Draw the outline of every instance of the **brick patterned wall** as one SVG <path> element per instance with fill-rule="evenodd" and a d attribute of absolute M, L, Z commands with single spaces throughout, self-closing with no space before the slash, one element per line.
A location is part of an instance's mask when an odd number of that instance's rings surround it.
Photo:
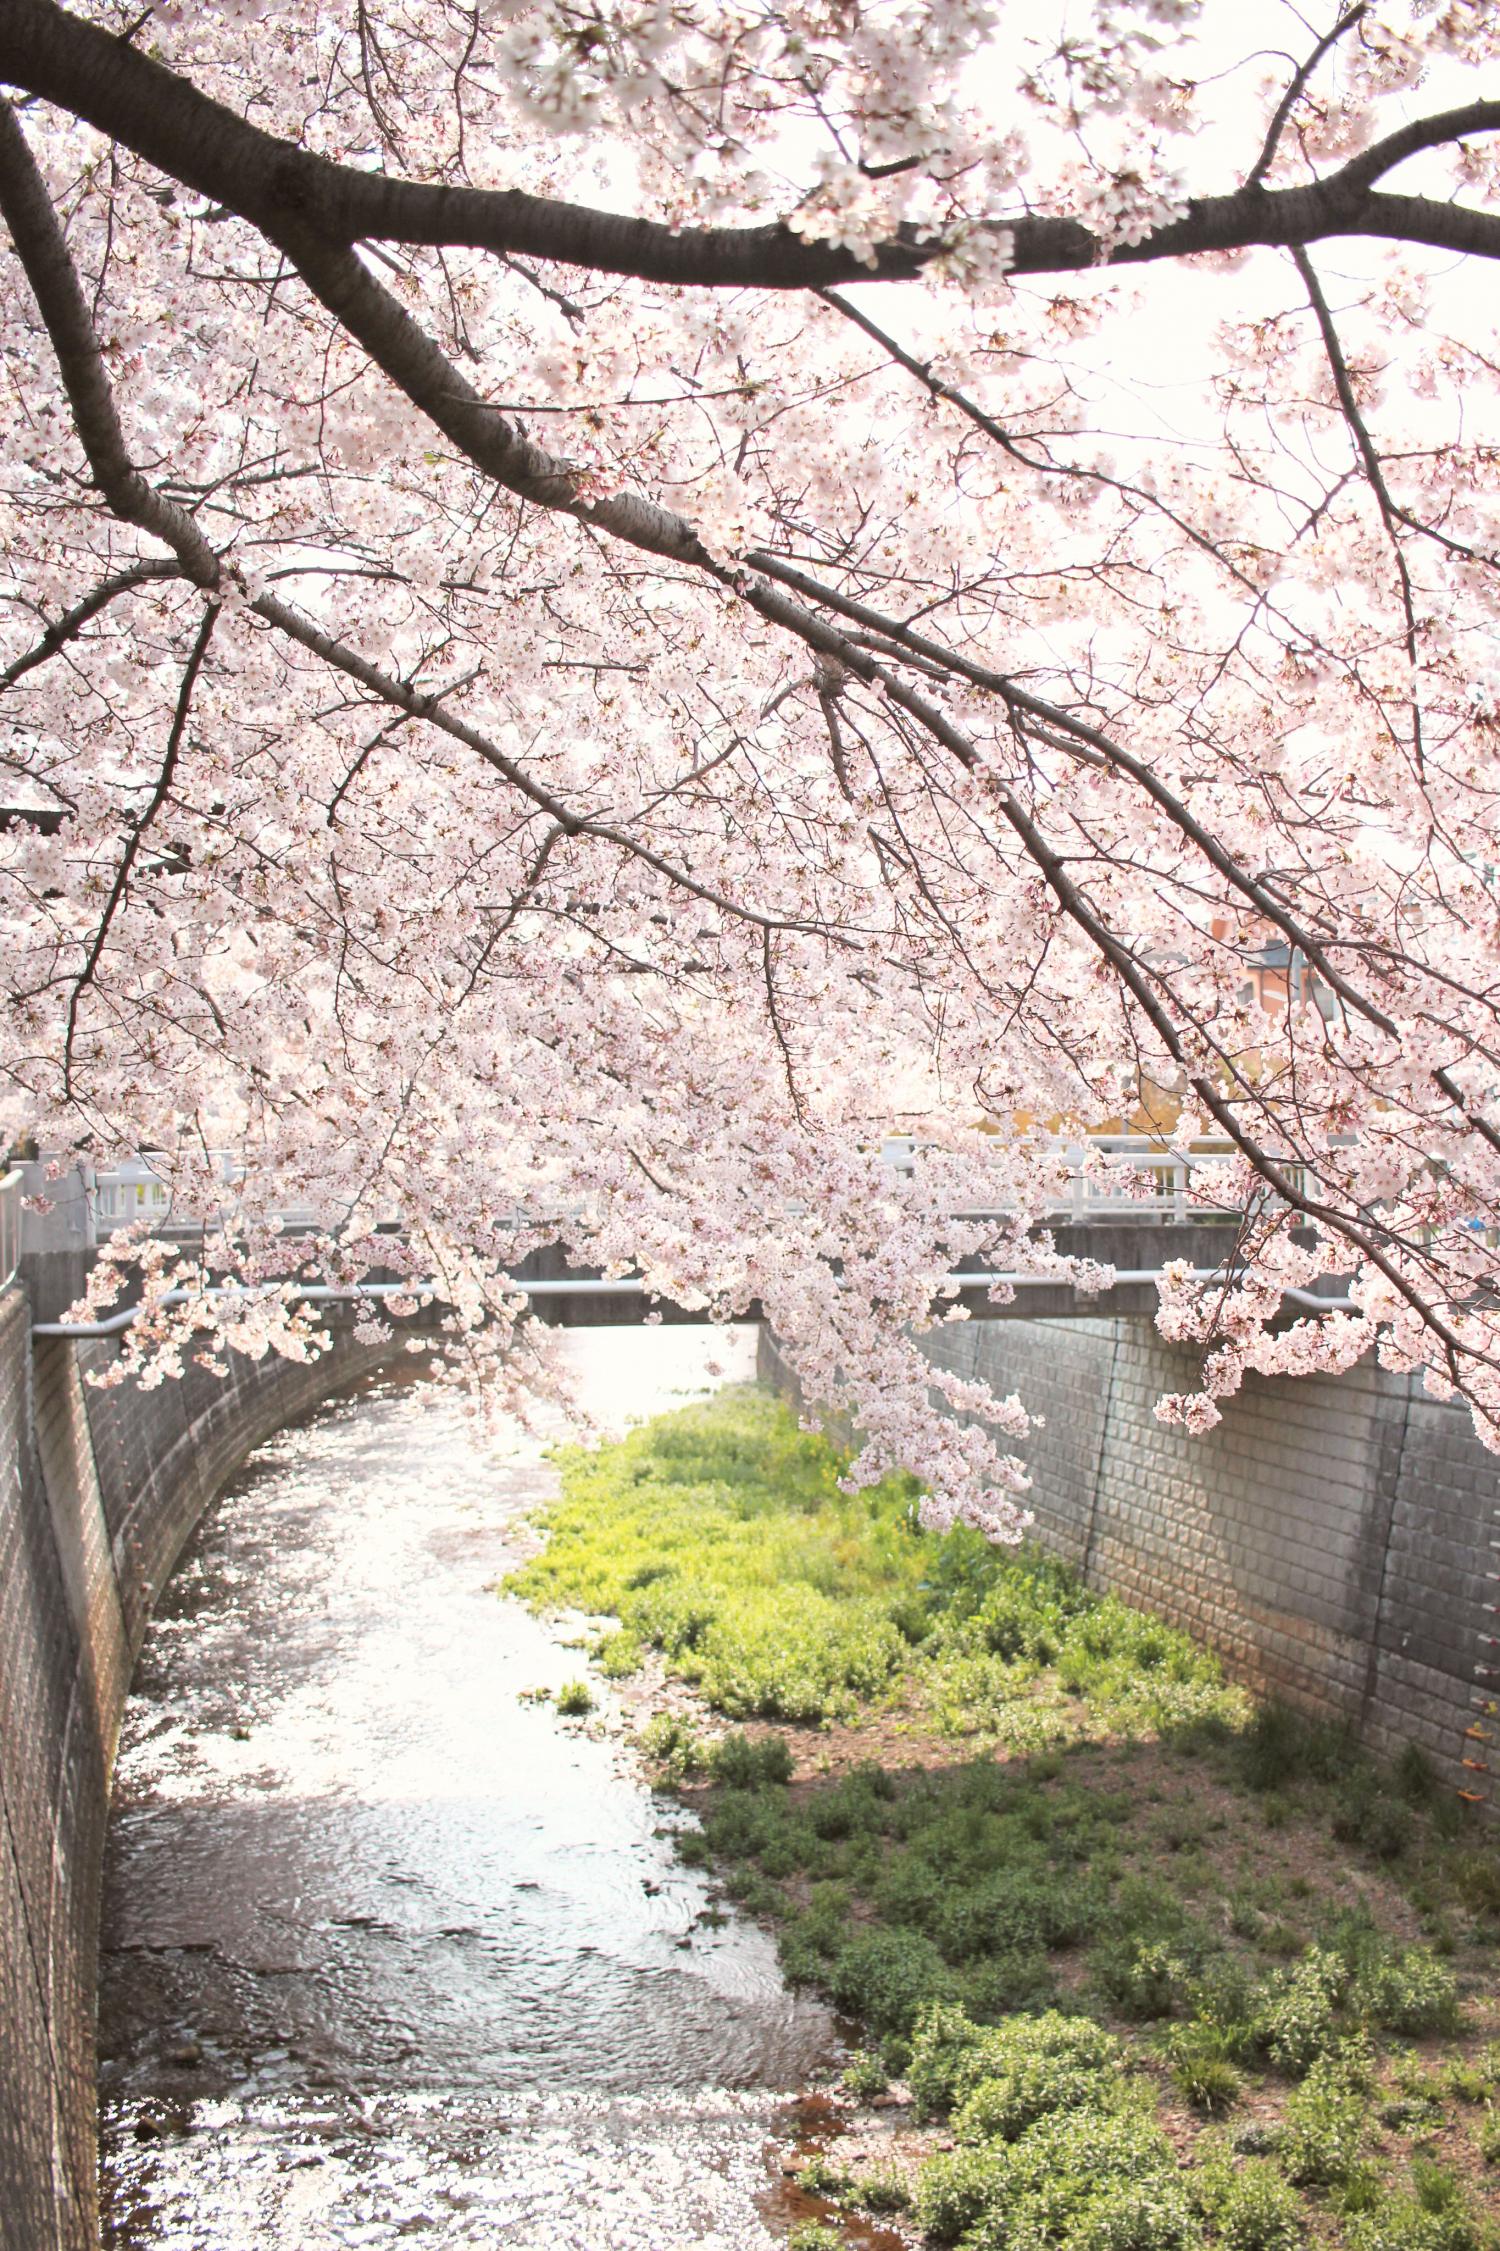
<path fill-rule="evenodd" d="M 223 1381 L 197 1369 L 180 1383 L 98 1390 L 82 1379 L 114 1357 L 116 1345 L 30 1338 L 32 1311 L 24 1288 L 0 1291 L 0 2251 L 90 2251 L 97 2236 L 94 2017 L 99 1888 L 111 1766 L 123 1700 L 150 1609 L 197 1519 L 252 1446 L 376 1363 L 380 1354 L 340 1336 L 330 1353 L 311 1364 L 236 1361 Z"/>
<path fill-rule="evenodd" d="M 1450 1782 L 1484 1790 L 1484 1778 L 1463 1767 L 1487 1616 L 1500 1461 L 1479 1445 L 1465 1412 L 1429 1399 L 1404 1379 L 1364 1365 L 1339 1378 L 1248 1379 L 1214 1431 L 1197 1438 L 1157 1423 L 1152 1407 L 1162 1392 L 1196 1389 L 1193 1358 L 1162 1341 L 1147 1318 L 973 1321 L 933 1332 L 926 1345 L 933 1362 L 988 1382 L 1002 1396 L 1015 1389 L 1044 1422 L 1026 1444 L 1036 1536 L 1103 1588 L 1201 1634 L 1248 1686 L 1350 1724 L 1381 1752 L 1418 1743 Z M 790 1377 L 763 1331 L 762 1374 L 786 1386 Z"/>

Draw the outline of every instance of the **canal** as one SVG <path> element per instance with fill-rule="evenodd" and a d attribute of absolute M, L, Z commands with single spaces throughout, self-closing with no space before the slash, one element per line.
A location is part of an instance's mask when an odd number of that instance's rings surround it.
<path fill-rule="evenodd" d="M 104 2238 L 111 2251 L 320 2251 L 333 2246 L 506 2246 L 508 2251 L 644 2251 L 689 2245 L 759 2251 L 781 2238 L 766 2222 L 796 2115 L 788 2100 L 837 2050 L 826 2012 L 782 1987 L 769 1938 L 722 1906 L 673 1852 L 674 1807 L 647 1790 L 605 1712 L 581 1727 L 534 1693 L 580 1675 L 581 1652 L 493 1589 L 526 1538 L 521 1520 L 554 1484 L 538 1440 L 487 1441 L 452 1397 L 408 1370 L 379 1378 L 263 1447 L 201 1527 L 153 1620 L 126 1715 L 110 1838 L 102 1953 L 100 2047 Z M 606 1428 L 711 1390 L 710 1355 L 747 1374 L 751 1337 L 667 1329 L 581 1332 L 568 1340 L 582 1401 Z"/>

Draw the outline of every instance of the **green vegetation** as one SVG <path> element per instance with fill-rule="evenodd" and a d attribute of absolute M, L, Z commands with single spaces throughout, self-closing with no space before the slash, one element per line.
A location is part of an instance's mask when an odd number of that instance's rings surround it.
<path fill-rule="evenodd" d="M 620 1679 L 651 1651 L 696 1693 L 698 1717 L 658 1711 L 639 1735 L 658 1776 L 699 1811 L 679 1848 L 776 1929 L 788 1978 L 817 1987 L 866 2030 L 843 2084 L 864 2102 L 895 2086 L 912 2124 L 896 2160 L 815 2159 L 800 2179 L 830 2210 L 792 2235 L 812 2251 L 842 2243 L 838 2214 L 907 2212 L 932 2244 L 998 2251 L 1500 2251 L 1500 2232 L 1483 2214 L 1500 2162 L 1500 2043 L 1492 1973 L 1500 1910 L 1493 1855 L 1415 1752 L 1383 1768 L 1343 1736 L 1276 1707 L 1253 1708 L 1188 1637 L 1082 1586 L 1039 1553 L 996 1551 L 969 1533 L 923 1534 L 906 1480 L 852 1498 L 839 1492 L 840 1457 L 766 1397 L 742 1391 L 651 1425 L 614 1447 L 563 1457 L 563 1496 L 544 1518 L 550 1545 L 512 1582 L 535 1603 L 609 1619 L 595 1654 Z"/>
<path fill-rule="evenodd" d="M 561 1715 L 573 1717 L 585 1716 L 595 1709 L 595 1697 L 586 1682 L 575 1680 L 564 1684 L 556 1693 L 556 1708 Z"/>
<path fill-rule="evenodd" d="M 1069 1572 L 1034 1551 L 999 1550 L 965 1527 L 937 1539 L 918 1530 L 916 1482 L 898 1477 L 852 1497 L 838 1490 L 844 1461 L 824 1439 L 801 1430 L 785 1406 L 744 1388 L 646 1425 L 612 1447 L 561 1452 L 562 1497 L 538 1517 L 548 1545 L 506 1583 L 537 1607 L 578 1610 L 619 1623 L 597 1643 L 597 1657 L 611 1677 L 625 1677 L 651 1647 L 723 1715 L 809 1723 L 851 1719 L 874 1706 L 914 1706 L 939 1734 L 986 1737 L 1031 1750 L 1054 1738 L 1245 1722 L 1249 1705 L 1193 1640 L 1111 1598 L 1089 1595 Z"/>

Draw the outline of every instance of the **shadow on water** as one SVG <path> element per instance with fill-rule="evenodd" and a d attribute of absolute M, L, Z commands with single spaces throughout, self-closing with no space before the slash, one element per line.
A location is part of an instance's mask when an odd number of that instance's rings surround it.
<path fill-rule="evenodd" d="M 119 2251 L 283 2251 L 420 2241 L 623 2251 L 653 2245 L 767 2246 L 785 2225 L 775 2141 L 801 2122 L 786 2101 L 836 2050 L 835 2029 L 823 2009 L 784 1990 L 766 1934 L 716 1905 L 709 1882 L 674 1857 L 674 1806 L 650 1794 L 622 1758 L 612 1713 L 582 1729 L 524 1691 L 557 1687 L 581 1671 L 580 1653 L 492 1588 L 516 1554 L 520 1519 L 552 1486 L 538 1446 L 487 1450 L 452 1399 L 406 1374 L 380 1378 L 265 1447 L 200 1529 L 152 1624 L 126 1717 L 110 1838 L 103 1939 L 100 2048 L 105 2242 Z M 585 1398 L 605 1420 L 624 1401 L 646 1414 L 707 1388 L 701 1332 L 596 1332 L 578 1345 Z"/>

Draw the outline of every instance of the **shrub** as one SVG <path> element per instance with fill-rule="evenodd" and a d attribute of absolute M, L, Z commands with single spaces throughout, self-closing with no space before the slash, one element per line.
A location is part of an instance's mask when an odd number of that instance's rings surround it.
<path fill-rule="evenodd" d="M 960 2141 L 1015 2140 L 1039 2119 L 1058 2112 L 1105 2111 L 1117 2106 L 1119 2079 L 1060 2055 L 1041 2053 L 1017 2058 L 1003 2076 L 982 2078 L 953 2115 L 954 2133 Z"/>
<path fill-rule="evenodd" d="M 1188 1974 L 1186 1965 L 1167 1941 L 1126 1937 L 1095 1948 L 1090 1965 L 1093 1985 L 1108 2007 L 1121 2016 L 1134 2021 L 1147 2021 L 1170 2015 L 1184 1993 Z"/>
<path fill-rule="evenodd" d="M 1496 2074 L 1482 2055 L 1474 2060 L 1456 2059 L 1444 2068 L 1441 2078 L 1444 2091 L 1460 2102 L 1475 2105 L 1483 2104 L 1492 2098 L 1497 2088 Z"/>
<path fill-rule="evenodd" d="M 1057 1977 L 1045 1954 L 1012 1950 L 965 1967 L 960 1980 L 961 1997 L 971 2016 L 991 2025 L 1016 2012 L 1035 2012 L 1049 2007 L 1057 1997 Z"/>
<path fill-rule="evenodd" d="M 822 2222 L 804 2221 L 793 2226 L 788 2238 L 788 2251 L 845 2251 L 844 2239 L 838 2231 Z"/>
<path fill-rule="evenodd" d="M 1035 2018 L 1019 2018 L 995 2027 L 979 2027 L 959 2008 L 950 2006 L 931 2009 L 919 2023 L 906 2076 L 919 2117 L 944 2117 L 968 2099 L 983 2082 L 1004 2083 L 1050 2067 L 1096 2079 L 1101 2085 L 1112 2085 L 1124 2059 L 1118 2040 L 1090 2020 L 1052 2012 Z M 1046 2104 L 1032 2114 L 1042 2116 Z"/>
<path fill-rule="evenodd" d="M 999 1952 L 1037 1953 L 1058 1942 L 1059 1927 L 1073 1939 L 1085 1915 L 1068 1896 L 1072 1887 L 1051 1882 L 1027 1869 L 1006 1869 L 957 1891 L 940 1887 L 931 1910 L 932 1934 L 947 1958 L 955 1962 Z"/>
<path fill-rule="evenodd" d="M 1255 2159 L 1238 2169 L 1224 2160 L 1206 2166 L 1194 2186 L 1195 2199 L 1212 2226 L 1216 2242 L 1226 2251 L 1301 2251 L 1307 2240 L 1299 2196 L 1271 2163 Z"/>
<path fill-rule="evenodd" d="M 585 1716 L 595 1709 L 595 1697 L 586 1682 L 575 1680 L 564 1684 L 556 1693 L 556 1709 L 565 1716 Z"/>
<path fill-rule="evenodd" d="M 698 1732 L 691 1722 L 663 1712 L 653 1716 L 641 1731 L 639 1741 L 642 1752 L 672 1781 L 681 1780 L 701 1770 L 704 1762 L 704 1747 Z"/>
<path fill-rule="evenodd" d="M 622 1629 L 617 1629 L 601 1635 L 592 1649 L 592 1656 L 606 1678 L 614 1680 L 626 1678 L 639 1670 L 644 1658 L 643 1646 L 637 1636 Z"/>
<path fill-rule="evenodd" d="M 1410 2037 L 1454 2031 L 1460 2018 L 1455 1977 L 1426 1947 L 1415 1945 L 1398 1949 L 1382 1945 L 1371 1949 L 1357 1971 L 1351 1997 L 1353 2008 L 1368 2021 L 1390 2032 Z"/>
<path fill-rule="evenodd" d="M 909 2033 L 922 2010 L 953 1995 L 953 1978 L 932 1942 L 914 1931 L 871 1928 L 858 1931 L 839 1948 L 823 1978 L 836 2005 L 866 2022 L 876 2033 Z"/>
<path fill-rule="evenodd" d="M 797 2187 L 808 2193 L 836 2199 L 844 2195 L 852 2185 L 852 2175 L 836 2165 L 825 2153 L 815 2153 L 803 2166 L 797 2176 Z"/>
<path fill-rule="evenodd" d="M 1470 1852 L 1455 1857 L 1452 1867 L 1453 1883 L 1463 1904 L 1474 1914 L 1500 1914 L 1500 1856 L 1492 1852 Z"/>
<path fill-rule="evenodd" d="M 1341 1826 L 1341 1816 L 1336 1813 L 1333 1823 L 1334 1835 L 1344 1840 L 1358 1842 L 1377 1860 L 1390 1861 L 1397 1859 L 1407 1850 L 1415 1833 L 1415 1821 L 1409 1805 L 1397 1798 L 1376 1791 L 1366 1798 L 1354 1802 L 1345 1818 L 1347 1826 Z"/>
<path fill-rule="evenodd" d="M 791 1753 L 784 1737 L 770 1733 L 757 1739 L 735 1729 L 711 1745 L 707 1758 L 708 1770 L 715 1780 L 732 1787 L 751 1789 L 763 1784 L 784 1784 L 790 1780 L 792 1771 Z"/>
<path fill-rule="evenodd" d="M 1001 2192 L 1002 2184 L 995 2161 L 987 2150 L 970 2147 L 929 2159 L 922 2168 L 914 2198 L 915 2217 L 924 2234 L 937 2245 L 953 2245 L 974 2231 Z"/>
<path fill-rule="evenodd" d="M 1108 2189 L 1092 2203 L 1081 2225 L 1067 2239 L 1081 2251 L 1196 2251 L 1204 2239 L 1184 2191 L 1174 2179 L 1155 2178 Z"/>
<path fill-rule="evenodd" d="M 1364 2138 L 1368 2107 L 1357 2061 L 1332 2053 L 1313 2062 L 1303 2083 L 1288 2100 L 1278 2152 L 1288 2178 L 1300 2186 L 1337 2187 L 1349 2181 L 1357 2171 Z"/>
<path fill-rule="evenodd" d="M 847 2092 L 859 2100 L 868 2101 L 885 2092 L 889 2084 L 889 2076 L 879 2056 L 870 2050 L 863 2049 L 856 2052 L 841 2074 L 841 2083 Z"/>
<path fill-rule="evenodd" d="M 911 2189 L 902 2174 L 892 2166 L 885 2166 L 856 2177 L 853 2186 L 853 2198 L 863 2209 L 879 2214 L 901 2213 L 910 2210 L 913 2200 Z"/>
<path fill-rule="evenodd" d="M 1222 1957 L 1209 1963 L 1201 1976 L 1189 1982 L 1186 1999 L 1192 2020 L 1188 2033 L 1213 2043 L 1226 2059 L 1241 2066 L 1258 2059 L 1260 2051 L 1259 2021 L 1263 1997 L 1261 1990 L 1244 1965 L 1232 1958 Z"/>
<path fill-rule="evenodd" d="M 1351 2217 L 1346 2224 L 1347 2251 L 1485 2251 L 1486 2244 L 1494 2242 L 1493 2232 L 1479 2225 L 1460 2198 L 1432 2205 L 1420 2195 L 1380 2194 L 1369 2210 Z"/>
<path fill-rule="evenodd" d="M 943 2217 L 963 2222 L 958 2231 L 973 2251 L 1017 2251 L 1020 2246 L 1064 2244 L 1081 2251 L 1184 2251 L 1202 2241 L 1179 2181 L 1175 2156 L 1165 2136 L 1141 2117 L 1054 2114 L 1039 2121 L 1013 2143 L 989 2143 L 958 2153 L 977 2162 L 962 2168 L 942 2159 Z M 917 2199 L 918 2217 L 924 2217 L 925 2175 Z"/>
<path fill-rule="evenodd" d="M 1339 1956 L 1328 1949 L 1315 1947 L 1293 1968 L 1276 1974 L 1268 1983 L 1256 2021 L 1256 2037 L 1273 2065 L 1289 2075 L 1300 2076 L 1337 2045 L 1340 2035 L 1338 2008 L 1348 1980 L 1348 1968 Z"/>
<path fill-rule="evenodd" d="M 1403 1747 L 1393 1764 L 1392 1778 L 1396 1788 L 1409 1803 L 1421 1805 L 1428 1805 L 1437 1793 L 1437 1776 L 1430 1760 L 1418 1745 L 1409 1743 Z"/>
<path fill-rule="evenodd" d="M 1259 1708 L 1241 1737 L 1238 1762 L 1243 1780 L 1254 1790 L 1282 1790 L 1303 1779 L 1334 1780 L 1348 1761 L 1347 1737 L 1310 1721 L 1287 1706 L 1272 1700 Z"/>
<path fill-rule="evenodd" d="M 685 1866 L 702 1869 L 712 1865 L 713 1851 L 710 1842 L 700 1829 L 684 1828 L 673 1832 L 673 1845 L 676 1855 Z"/>

